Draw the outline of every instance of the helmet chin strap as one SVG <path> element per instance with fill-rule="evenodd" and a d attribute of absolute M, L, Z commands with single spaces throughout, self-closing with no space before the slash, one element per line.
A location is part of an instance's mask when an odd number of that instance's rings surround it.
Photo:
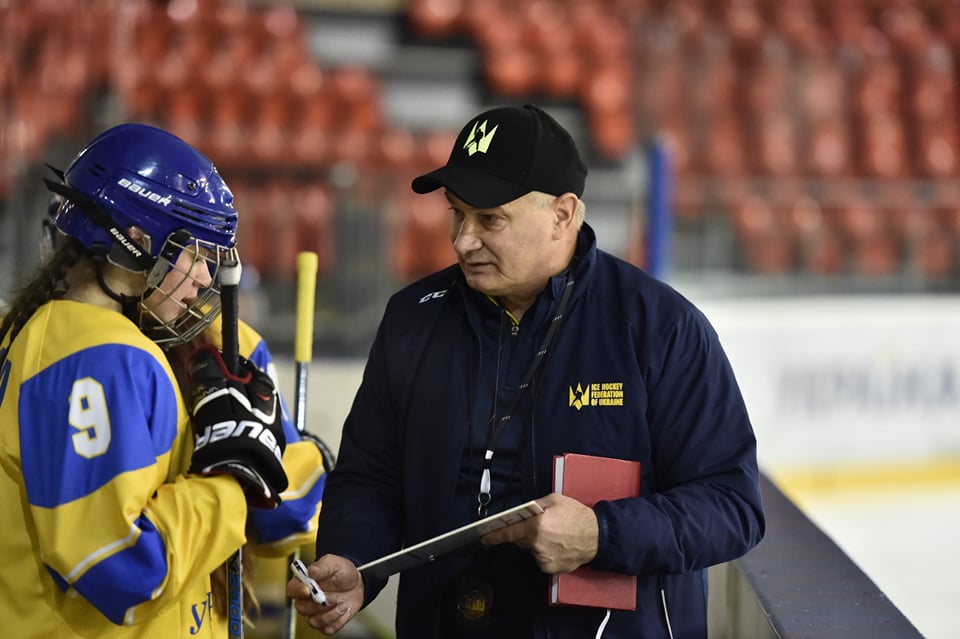
<path fill-rule="evenodd" d="M 105 281 L 103 270 L 107 261 L 104 255 L 96 254 L 93 259 L 94 261 L 94 268 L 98 284 L 106 295 L 121 305 L 121 313 L 139 327 L 139 307 L 141 299 L 147 295 L 147 291 L 141 296 L 135 296 L 118 293 L 112 290 Z"/>

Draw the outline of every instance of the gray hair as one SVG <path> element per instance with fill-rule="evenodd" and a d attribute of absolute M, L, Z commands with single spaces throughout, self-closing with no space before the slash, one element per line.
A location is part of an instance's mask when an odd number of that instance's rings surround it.
<path fill-rule="evenodd" d="M 545 207 L 551 204 L 558 196 L 540 191 L 531 191 L 520 199 L 525 199 L 534 206 L 541 207 Z M 576 228 L 580 229 L 585 221 L 586 207 L 584 201 L 578 198 L 575 213 L 575 218 Z"/>

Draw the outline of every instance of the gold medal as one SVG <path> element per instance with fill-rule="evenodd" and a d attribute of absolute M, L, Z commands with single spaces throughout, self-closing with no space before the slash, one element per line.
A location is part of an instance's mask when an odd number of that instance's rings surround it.
<path fill-rule="evenodd" d="M 463 580 L 460 586 L 456 601 L 457 618 L 460 623 L 466 626 L 477 626 L 485 624 L 490 618 L 493 602 L 493 589 L 487 582 L 474 579 Z"/>

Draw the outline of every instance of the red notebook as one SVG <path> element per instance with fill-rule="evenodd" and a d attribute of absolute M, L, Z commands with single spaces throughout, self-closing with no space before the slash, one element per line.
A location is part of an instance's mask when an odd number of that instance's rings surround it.
<path fill-rule="evenodd" d="M 640 496 L 640 462 L 570 453 L 554 457 L 554 491 L 573 498 L 588 506 L 592 506 L 599 501 Z M 634 610 L 636 603 L 636 576 L 601 571 L 582 566 L 573 572 L 551 576 L 549 599 L 550 605 L 574 605 L 629 610 Z"/>

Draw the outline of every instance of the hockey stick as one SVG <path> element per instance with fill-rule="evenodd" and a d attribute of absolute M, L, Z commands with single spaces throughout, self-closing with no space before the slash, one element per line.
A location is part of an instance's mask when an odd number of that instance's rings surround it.
<path fill-rule="evenodd" d="M 295 357 L 295 387 L 294 424 L 298 432 L 303 433 L 306 427 L 307 374 L 312 356 L 312 348 L 314 325 L 315 293 L 318 267 L 318 255 L 314 252 L 305 251 L 297 255 L 297 287 L 294 353 Z M 296 631 L 296 612 L 293 600 L 291 598 L 287 603 L 286 634 L 287 639 L 293 639 Z M 290 554 L 288 564 L 299 558 L 299 548 Z"/>
<path fill-rule="evenodd" d="M 221 264 L 219 276 L 221 287 L 222 329 L 222 350 L 224 361 L 231 373 L 236 375 L 239 371 L 239 355 L 238 318 L 239 312 L 238 289 L 242 268 L 235 252 Z M 244 634 L 243 626 L 242 575 L 242 546 L 227 560 L 228 634 L 230 638 L 242 638 Z"/>

